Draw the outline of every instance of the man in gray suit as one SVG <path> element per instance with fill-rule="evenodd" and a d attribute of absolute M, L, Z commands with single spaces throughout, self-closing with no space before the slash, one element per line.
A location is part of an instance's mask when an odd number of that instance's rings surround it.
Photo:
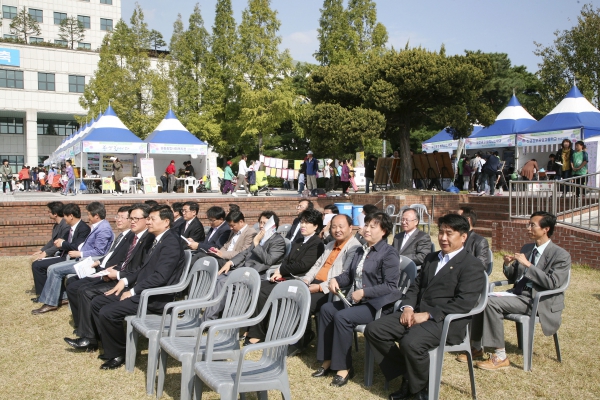
<path fill-rule="evenodd" d="M 485 311 L 473 318 L 472 341 L 473 357 L 482 357 L 484 346 L 495 348 L 495 352 L 488 360 L 478 362 L 477 367 L 487 370 L 503 369 L 510 366 L 505 349 L 503 320 L 505 314 L 526 314 L 530 312 L 533 299 L 538 291 L 557 289 L 566 282 L 571 266 L 571 258 L 569 253 L 550 241 L 556 222 L 556 216 L 539 210 L 531 215 L 527 230 L 534 242 L 523 246 L 520 253 L 504 256 L 504 273 L 507 278 L 516 283 L 507 296 L 490 296 Z M 547 337 L 556 333 L 561 323 L 561 314 L 564 307 L 564 294 L 560 293 L 543 298 L 539 303 L 538 314 L 543 332 Z"/>
<path fill-rule="evenodd" d="M 432 251 L 432 242 L 430 236 L 423 231 L 418 230 L 419 218 L 417 211 L 412 208 L 408 208 L 403 211 L 401 219 L 402 232 L 395 235 L 393 242 L 393 247 L 397 250 L 399 254 L 410 259 L 418 266 L 422 264 L 425 258 Z"/>
<path fill-rule="evenodd" d="M 460 207 L 458 214 L 466 217 L 470 225 L 470 230 L 464 246 L 466 251 L 481 261 L 487 270 L 490 261 L 489 259 L 489 245 L 487 240 L 473 230 L 477 221 L 477 214 L 471 207 Z"/>

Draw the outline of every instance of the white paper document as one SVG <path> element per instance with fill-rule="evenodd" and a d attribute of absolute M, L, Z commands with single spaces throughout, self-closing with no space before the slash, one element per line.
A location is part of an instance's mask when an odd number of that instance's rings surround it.
<path fill-rule="evenodd" d="M 489 296 L 504 297 L 516 297 L 516 295 L 512 293 L 508 292 L 491 292 L 487 295 Z"/>
<path fill-rule="evenodd" d="M 273 216 L 271 216 L 265 224 L 264 227 L 265 234 L 262 240 L 263 244 L 264 243 L 275 233 L 275 222 Z"/>
<path fill-rule="evenodd" d="M 79 278 L 82 279 L 91 275 L 95 273 L 96 272 L 94 268 L 92 266 L 94 263 L 94 259 L 93 261 L 92 257 L 88 257 L 83 260 L 79 262 L 74 265 L 74 268 Z"/>
<path fill-rule="evenodd" d="M 89 277 L 93 277 L 92 278 L 105 276 L 109 274 L 109 271 L 105 270 L 102 270 L 98 272 L 89 276 Z"/>
<path fill-rule="evenodd" d="M 338 215 L 339 214 L 335 214 L 331 213 L 332 214 L 324 214 L 323 225 L 326 226 L 334 217 Z"/>

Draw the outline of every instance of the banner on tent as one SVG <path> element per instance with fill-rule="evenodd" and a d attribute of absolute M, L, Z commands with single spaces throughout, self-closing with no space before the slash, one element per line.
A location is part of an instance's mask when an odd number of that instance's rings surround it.
<path fill-rule="evenodd" d="M 446 152 L 450 153 L 456 150 L 458 145 L 458 140 L 450 140 L 448 141 L 443 141 L 431 143 L 422 143 L 422 151 L 432 152 L 433 151 L 437 151 Z"/>
<path fill-rule="evenodd" d="M 149 143 L 149 154 L 181 154 L 190 155 L 194 154 L 199 155 L 207 155 L 207 145 L 186 145 L 176 144 L 154 143 Z"/>
<path fill-rule="evenodd" d="M 568 130 L 564 130 L 547 132 L 542 132 L 526 134 L 517 134 L 517 145 L 518 147 L 560 144 L 564 139 L 568 139 L 574 142 L 580 140 L 581 134 L 581 129 L 572 129 Z"/>
<path fill-rule="evenodd" d="M 147 144 L 142 142 L 141 143 L 123 142 L 93 142 L 83 141 L 83 152 L 108 153 L 128 153 L 133 154 L 146 153 L 147 149 Z"/>
<path fill-rule="evenodd" d="M 495 136 L 472 138 L 466 138 L 465 143 L 466 149 L 496 148 L 497 147 L 513 147 L 515 143 L 515 135 L 502 135 L 500 136 Z"/>

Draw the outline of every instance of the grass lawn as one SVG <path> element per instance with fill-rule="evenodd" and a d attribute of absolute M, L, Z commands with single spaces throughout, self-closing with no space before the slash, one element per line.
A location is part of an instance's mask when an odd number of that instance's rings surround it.
<path fill-rule="evenodd" d="M 0 334 L 0 399 L 149 399 L 145 392 L 146 351 L 138 355 L 135 372 L 131 375 L 122 368 L 114 371 L 101 371 L 97 353 L 77 353 L 66 345 L 62 337 L 72 337 L 71 315 L 68 306 L 44 315 L 34 316 L 29 312 L 36 307 L 30 300 L 32 296 L 26 292 L 33 287 L 28 257 L 1 257 L 0 264 L 3 278 L 0 282 L 1 329 Z M 600 353 L 598 336 L 600 329 L 600 271 L 575 266 L 573 270 L 571 285 L 568 289 L 562 327 L 559 331 L 563 360 L 562 364 L 557 362 L 552 338 L 543 336 L 538 326 L 535 339 L 532 372 L 523 372 L 523 359 L 517 347 L 514 324 L 506 322 L 507 350 L 512 366 L 509 370 L 494 372 L 476 370 L 476 380 L 479 399 L 506 399 L 518 397 L 528 399 L 585 399 L 600 398 L 600 359 L 594 356 Z M 330 378 L 316 379 L 309 376 L 316 367 L 316 342 L 303 355 L 287 360 L 293 398 L 330 399 L 374 399 L 387 398 L 382 375 L 376 370 L 374 385 L 370 388 L 363 387 L 363 358 L 364 342 L 362 336 L 359 340 L 359 353 L 354 353 L 355 378 L 346 386 L 334 389 L 329 386 Z M 444 365 L 441 390 L 441 399 L 470 399 L 470 389 L 467 366 L 457 362 L 447 353 Z M 170 363 L 163 398 L 179 398 L 180 368 L 176 363 Z M 493 280 L 502 279 L 500 254 L 496 254 Z M 205 391 L 204 398 L 210 399 L 219 397 L 214 393 Z M 396 390 L 400 382 L 393 381 L 389 390 Z M 280 398 L 278 393 L 272 391 L 270 398 Z M 145 350 L 147 343 L 141 340 L 140 347 Z"/>

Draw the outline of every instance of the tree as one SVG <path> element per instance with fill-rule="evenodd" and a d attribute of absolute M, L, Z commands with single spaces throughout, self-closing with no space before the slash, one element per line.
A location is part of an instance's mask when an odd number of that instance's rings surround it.
<path fill-rule="evenodd" d="M 163 36 L 159 31 L 152 29 L 149 34 L 149 38 L 151 45 L 151 47 L 156 53 L 157 49 L 158 49 L 166 46 L 166 42 L 164 41 Z"/>
<path fill-rule="evenodd" d="M 575 82 L 580 90 L 596 106 L 600 105 L 600 60 L 597 56 L 600 52 L 600 8 L 595 9 L 590 5 L 586 3 L 577 19 L 578 24 L 569 30 L 556 31 L 553 45 L 546 47 L 536 42 L 537 48 L 534 53 L 542 58 L 538 75 L 543 84 L 542 91 L 542 97 L 548 109 L 556 105 L 565 95 Z"/>
<path fill-rule="evenodd" d="M 315 59 L 322 65 L 327 65 L 351 62 L 351 35 L 348 17 L 343 5 L 343 0 L 325 0 L 321 12 L 318 31 L 319 49 L 314 55 Z"/>
<path fill-rule="evenodd" d="M 85 29 L 82 23 L 75 17 L 69 17 L 64 19 L 60 22 L 59 31 L 58 35 L 60 39 L 67 42 L 69 48 L 74 49 L 74 44 L 80 42 L 85 39 Z"/>
<path fill-rule="evenodd" d="M 12 20 L 10 24 L 10 28 L 11 34 L 15 35 L 24 41 L 27 42 L 28 37 L 41 35 L 41 30 L 39 24 L 35 18 L 27 12 L 26 8 L 24 6 L 16 15 Z"/>
<path fill-rule="evenodd" d="M 352 50 L 353 55 L 358 58 L 363 58 L 368 57 L 371 52 L 375 51 L 381 54 L 385 47 L 388 37 L 387 30 L 383 24 L 377 22 L 377 13 L 375 1 L 370 0 L 349 0 L 348 7 L 348 19 L 352 34 L 351 36 Z"/>

